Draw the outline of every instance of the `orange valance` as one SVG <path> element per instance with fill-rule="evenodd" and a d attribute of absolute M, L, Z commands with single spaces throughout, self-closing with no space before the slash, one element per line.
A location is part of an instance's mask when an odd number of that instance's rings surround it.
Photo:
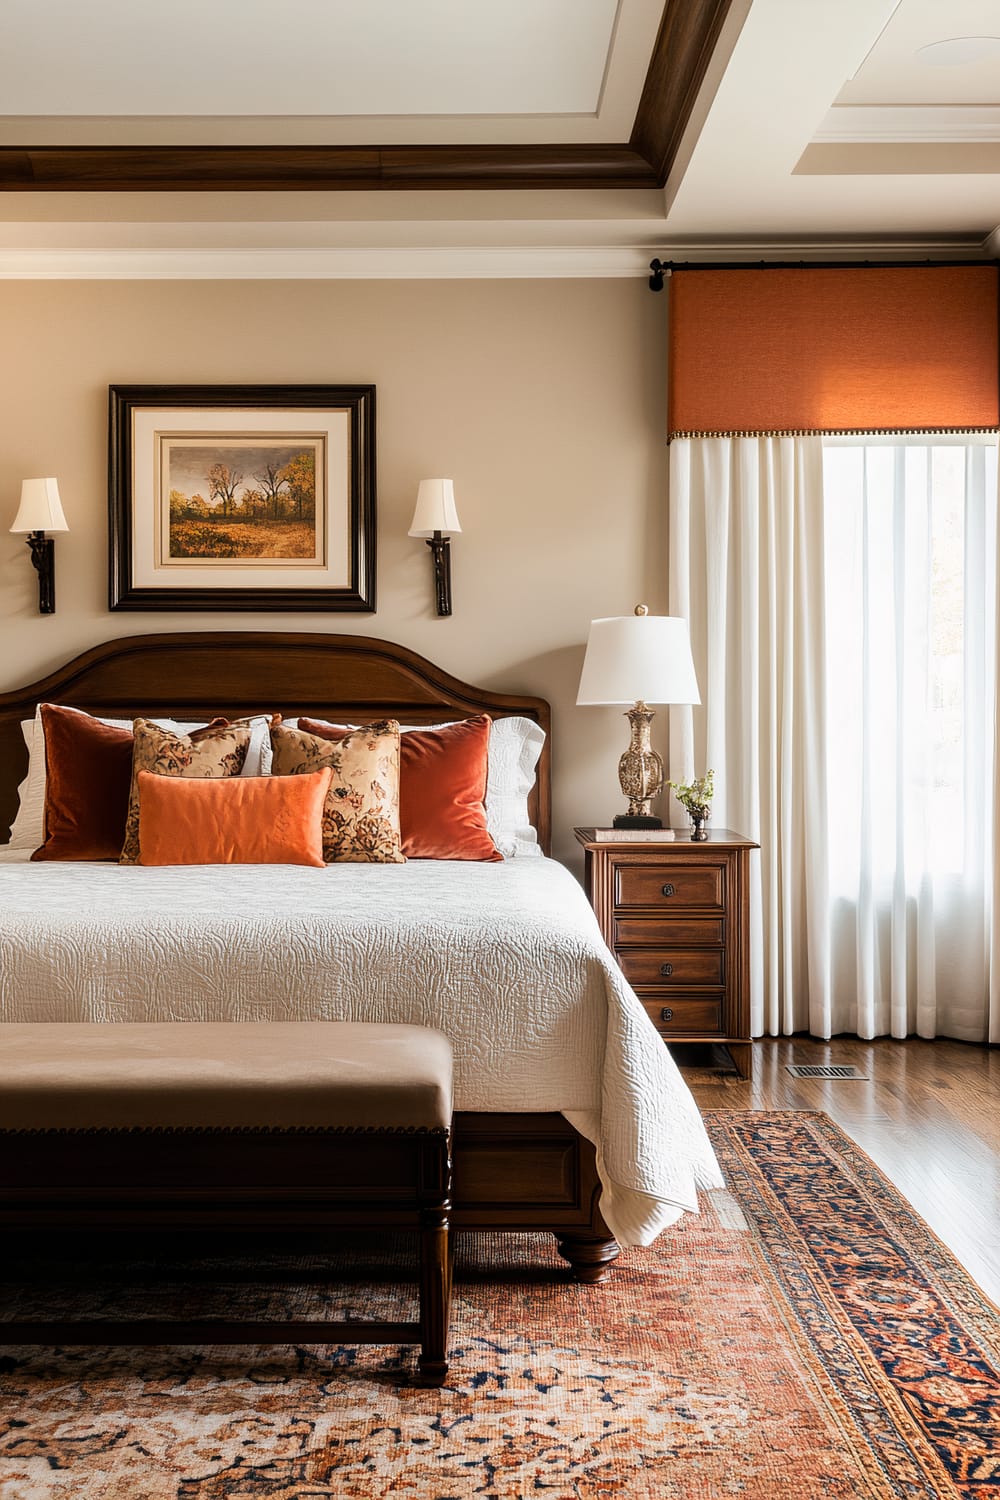
<path fill-rule="evenodd" d="M 998 334 L 998 266 L 992 264 L 955 266 L 754 268 L 677 270 L 670 275 L 669 436 L 715 433 L 975 429 L 1000 427 L 1000 338 Z"/>

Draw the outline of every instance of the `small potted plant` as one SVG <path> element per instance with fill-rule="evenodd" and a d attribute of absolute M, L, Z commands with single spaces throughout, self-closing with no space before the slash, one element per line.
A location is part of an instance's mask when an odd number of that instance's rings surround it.
<path fill-rule="evenodd" d="M 711 813 L 711 802 L 714 792 L 714 771 L 710 768 L 703 776 L 688 783 L 683 783 L 671 781 L 667 783 L 680 803 L 687 811 L 691 821 L 692 828 L 691 837 L 692 841 L 704 841 L 709 837 L 703 825 L 709 820 Z"/>

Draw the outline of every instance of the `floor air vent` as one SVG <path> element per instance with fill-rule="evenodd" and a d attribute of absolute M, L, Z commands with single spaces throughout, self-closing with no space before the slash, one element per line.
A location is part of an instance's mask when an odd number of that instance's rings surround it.
<path fill-rule="evenodd" d="M 786 1065 L 787 1071 L 792 1075 L 800 1078 L 845 1079 L 867 1080 L 868 1076 L 862 1073 L 852 1065 Z"/>

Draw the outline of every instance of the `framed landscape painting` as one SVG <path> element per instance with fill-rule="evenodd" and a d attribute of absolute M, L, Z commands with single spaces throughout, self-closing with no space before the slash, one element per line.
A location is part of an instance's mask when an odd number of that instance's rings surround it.
<path fill-rule="evenodd" d="M 110 608 L 141 610 L 316 610 L 371 611 L 375 609 L 375 386 L 142 386 L 111 386 L 109 396 Z"/>

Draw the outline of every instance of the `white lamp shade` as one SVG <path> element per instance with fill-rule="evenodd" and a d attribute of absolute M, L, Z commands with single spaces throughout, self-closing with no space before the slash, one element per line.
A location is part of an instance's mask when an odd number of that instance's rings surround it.
<path fill-rule="evenodd" d="M 591 624 L 577 700 L 578 705 L 631 704 L 638 701 L 660 704 L 700 704 L 700 698 L 691 650 L 688 623 L 681 617 L 634 615 L 593 620 Z"/>
<path fill-rule="evenodd" d="M 56 478 L 28 478 L 22 481 L 19 511 L 9 531 L 13 533 L 46 532 L 65 532 L 69 530 L 62 508 Z"/>
<path fill-rule="evenodd" d="M 447 479 L 426 479 L 420 481 L 415 509 L 408 535 L 412 537 L 431 538 L 436 531 L 445 534 L 461 533 L 455 505 L 453 480 Z"/>

